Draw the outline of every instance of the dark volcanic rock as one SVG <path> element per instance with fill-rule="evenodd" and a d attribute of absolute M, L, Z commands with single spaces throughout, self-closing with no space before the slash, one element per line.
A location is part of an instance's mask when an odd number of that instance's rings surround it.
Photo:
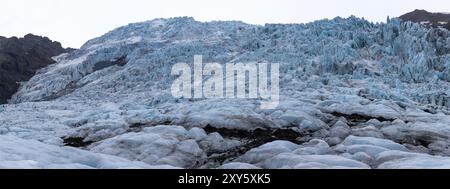
<path fill-rule="evenodd" d="M 47 38 L 28 34 L 22 38 L 12 37 L 10 38 L 0 37 L 0 104 L 6 103 L 9 98 L 16 92 L 19 86 L 19 82 L 27 81 L 34 75 L 36 71 L 54 62 L 51 57 L 70 51 L 70 49 L 64 49 L 59 42 L 54 42 Z"/>
<path fill-rule="evenodd" d="M 401 19 L 404 21 L 410 21 L 420 23 L 429 26 L 437 28 L 438 27 L 447 28 L 445 29 L 450 30 L 450 14 L 438 13 L 431 13 L 424 10 L 415 10 L 415 11 L 405 14 L 399 17 Z"/>

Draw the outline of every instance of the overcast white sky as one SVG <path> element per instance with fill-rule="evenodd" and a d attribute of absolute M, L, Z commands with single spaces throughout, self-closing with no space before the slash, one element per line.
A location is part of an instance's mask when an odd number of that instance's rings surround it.
<path fill-rule="evenodd" d="M 450 0 L 314 0 L 310 1 L 294 0 L 160 0 L 3 0 L 0 4 L 0 36 L 22 36 L 28 33 L 47 36 L 54 40 L 60 41 L 65 47 L 73 47 L 78 48 L 89 39 L 99 36 L 117 27 L 133 22 L 149 20 L 156 18 L 166 18 L 180 16 L 190 16 L 200 21 L 221 20 L 239 20 L 249 23 L 257 24 L 272 23 L 303 23 L 325 18 L 333 18 L 337 16 L 346 17 L 353 15 L 366 18 L 371 21 L 385 21 L 387 16 L 395 17 L 416 9 L 424 9 L 434 12 L 450 12 Z"/>

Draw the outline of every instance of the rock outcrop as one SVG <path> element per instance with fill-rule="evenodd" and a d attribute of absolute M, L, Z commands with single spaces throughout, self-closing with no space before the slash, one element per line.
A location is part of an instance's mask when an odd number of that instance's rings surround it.
<path fill-rule="evenodd" d="M 19 82 L 27 81 L 33 76 L 37 70 L 55 62 L 52 57 L 71 50 L 72 49 L 64 49 L 59 42 L 55 42 L 45 37 L 36 36 L 31 34 L 28 34 L 22 38 L 12 37 L 10 38 L 0 37 L 0 104 L 4 104 L 19 88 Z"/>

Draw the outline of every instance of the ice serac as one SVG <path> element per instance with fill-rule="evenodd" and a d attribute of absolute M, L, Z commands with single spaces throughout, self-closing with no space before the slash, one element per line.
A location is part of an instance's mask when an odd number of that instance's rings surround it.
<path fill-rule="evenodd" d="M 58 57 L 57 63 L 47 67 L 21 86 L 9 105 L 0 106 L 0 134 L 40 142 L 58 149 L 68 146 L 76 147 L 80 150 L 140 162 L 150 166 L 172 166 L 186 168 L 383 168 L 423 167 L 439 168 L 448 166 L 450 151 L 449 113 L 450 103 L 450 32 L 444 29 L 425 27 L 417 23 L 402 22 L 398 19 L 389 19 L 387 23 L 376 24 L 354 17 L 318 21 L 306 24 L 269 24 L 262 26 L 246 24 L 241 22 L 198 22 L 191 18 L 160 19 L 124 26 L 89 41 L 78 50 Z M 280 105 L 273 110 L 260 110 L 258 99 L 185 99 L 172 97 L 170 89 L 175 77 L 170 75 L 172 66 L 180 62 L 192 64 L 195 55 L 203 55 L 204 62 L 231 63 L 243 62 L 280 63 Z M 441 162 L 443 166 L 422 163 L 425 157 Z"/>

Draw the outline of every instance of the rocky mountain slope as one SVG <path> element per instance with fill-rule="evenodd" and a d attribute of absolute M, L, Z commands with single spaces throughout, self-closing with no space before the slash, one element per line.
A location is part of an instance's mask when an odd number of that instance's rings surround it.
<path fill-rule="evenodd" d="M 401 19 L 405 21 L 410 21 L 423 24 L 424 25 L 433 27 L 437 28 L 438 27 L 447 28 L 445 29 L 450 30 L 450 14 L 440 13 L 434 13 L 428 12 L 425 10 L 415 10 L 415 11 L 405 14 L 399 17 Z"/>
<path fill-rule="evenodd" d="M 9 38 L 0 37 L 0 104 L 6 103 L 17 90 L 19 87 L 19 82 L 23 82 L 29 80 L 34 75 L 36 71 L 53 63 L 56 62 L 50 58 L 68 51 L 66 49 L 62 48 L 60 43 L 51 41 L 47 38 L 29 34 L 20 39 L 15 37 Z"/>
<path fill-rule="evenodd" d="M 12 104 L 0 106 L 0 167 L 66 168 L 169 167 L 192 168 L 450 168 L 450 32 L 444 29 L 424 27 L 420 24 L 393 19 L 378 25 L 355 17 L 318 21 L 306 24 L 271 24 L 260 26 L 236 22 L 201 22 L 184 18 L 160 19 L 120 27 L 100 37 L 89 41 L 81 49 L 58 57 L 56 63 L 45 68 L 23 85 L 11 100 Z M 280 63 L 280 105 L 274 110 L 261 110 L 257 99 L 185 99 L 172 97 L 170 87 L 175 77 L 170 75 L 172 66 L 179 62 L 192 63 L 194 55 L 203 55 L 204 62 L 231 63 L 239 62 Z"/>

